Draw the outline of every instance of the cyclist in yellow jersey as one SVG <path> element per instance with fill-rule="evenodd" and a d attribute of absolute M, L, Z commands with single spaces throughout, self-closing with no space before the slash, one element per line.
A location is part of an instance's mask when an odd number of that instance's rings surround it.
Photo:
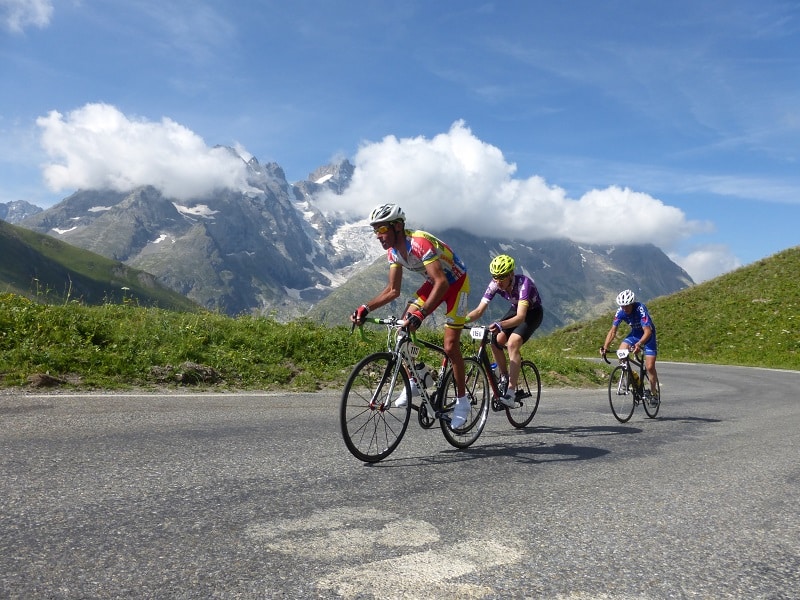
<path fill-rule="evenodd" d="M 446 319 L 443 346 L 452 364 L 457 391 L 456 405 L 451 418 L 451 426 L 457 429 L 464 424 L 469 413 L 470 403 L 466 395 L 464 362 L 460 346 L 460 337 L 465 321 L 469 288 L 469 280 L 466 267 L 448 245 L 429 233 L 405 229 L 405 214 L 397 204 L 381 204 L 370 213 L 370 222 L 379 241 L 388 254 L 389 273 L 387 286 L 377 295 L 354 311 L 350 320 L 359 325 L 369 312 L 387 304 L 400 296 L 404 268 L 422 274 L 426 280 L 416 292 L 416 298 L 407 307 L 405 317 L 410 331 L 414 331 L 420 327 L 424 319 L 443 303 L 446 307 Z M 403 394 L 394 403 L 400 406 L 409 400 Z M 412 395 L 416 391 L 412 385 Z"/>

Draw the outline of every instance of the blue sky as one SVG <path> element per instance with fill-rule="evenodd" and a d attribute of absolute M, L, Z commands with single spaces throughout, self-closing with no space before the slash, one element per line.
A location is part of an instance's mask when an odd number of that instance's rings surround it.
<path fill-rule="evenodd" d="M 47 208 L 82 187 L 126 188 L 147 182 L 177 196 L 199 196 L 214 185 L 242 186 L 240 166 L 214 146 L 236 147 L 242 156 L 280 164 L 292 182 L 334 159 L 347 156 L 358 168 L 352 191 L 325 207 L 365 215 L 377 202 L 398 201 L 407 211 L 410 225 L 434 229 L 456 224 L 480 233 L 531 239 L 564 235 L 580 242 L 654 242 L 699 282 L 798 244 L 800 217 L 800 4 L 794 1 L 740 0 L 653 2 L 630 1 L 448 0 L 345 1 L 0 0 L 0 202 L 22 199 Z"/>

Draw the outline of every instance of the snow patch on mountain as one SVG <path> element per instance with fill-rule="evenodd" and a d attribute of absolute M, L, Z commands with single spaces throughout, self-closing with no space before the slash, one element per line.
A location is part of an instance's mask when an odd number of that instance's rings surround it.
<path fill-rule="evenodd" d="M 207 218 L 211 218 L 220 211 L 210 209 L 206 204 L 201 204 L 191 207 L 181 205 L 173 202 L 173 205 L 179 213 L 190 216 L 198 216 Z"/>

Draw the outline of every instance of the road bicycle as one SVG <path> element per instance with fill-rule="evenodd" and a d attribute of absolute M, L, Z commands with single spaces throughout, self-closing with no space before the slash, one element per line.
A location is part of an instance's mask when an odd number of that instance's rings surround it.
<path fill-rule="evenodd" d="M 612 412 L 619 422 L 624 423 L 630 419 L 637 405 L 641 403 L 648 417 L 653 419 L 657 416 L 660 406 L 660 382 L 656 382 L 657 399 L 652 397 L 649 379 L 642 356 L 632 354 L 628 349 L 618 349 L 616 353 L 619 363 L 612 371 L 609 381 L 608 390 L 609 400 Z M 612 364 L 604 354 L 602 355 L 606 363 Z"/>
<path fill-rule="evenodd" d="M 457 390 L 451 363 L 442 346 L 417 338 L 405 329 L 405 321 L 394 316 L 386 318 L 366 318 L 363 322 L 387 326 L 387 350 L 368 355 L 354 367 L 345 385 L 340 402 L 340 430 L 346 446 L 355 457 L 366 462 L 377 462 L 387 457 L 397 448 L 407 429 L 412 409 L 417 411 L 419 424 L 424 428 L 431 428 L 438 419 L 444 438 L 454 447 L 466 448 L 477 440 L 484 428 L 488 414 L 489 394 L 486 374 L 476 359 L 471 357 L 464 358 L 468 397 L 470 401 L 470 411 L 466 421 L 461 427 L 455 428 L 451 426 L 451 415 L 455 405 Z M 426 365 L 418 362 L 421 346 L 442 358 L 435 376 Z M 395 399 L 404 391 L 408 401 L 401 407 L 395 406 Z M 412 379 L 417 383 L 419 398 L 412 397 L 410 383 Z"/>
<path fill-rule="evenodd" d="M 506 391 L 491 366 L 490 353 L 487 347 L 491 340 L 491 332 L 487 326 L 472 326 L 470 330 L 470 337 L 479 345 L 473 358 L 479 362 L 487 376 L 492 394 L 491 407 L 495 413 L 504 410 L 509 421 L 515 428 L 525 428 L 534 417 L 539 404 L 541 392 L 541 379 L 538 369 L 533 361 L 524 359 L 522 361 L 515 397 L 515 407 L 508 407 L 499 401 L 499 397 L 503 395 Z"/>

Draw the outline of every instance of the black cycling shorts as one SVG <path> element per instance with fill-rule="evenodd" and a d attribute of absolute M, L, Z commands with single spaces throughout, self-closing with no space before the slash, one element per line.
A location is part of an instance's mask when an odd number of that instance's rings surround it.
<path fill-rule="evenodd" d="M 508 337 L 512 333 L 516 333 L 523 339 L 523 343 L 528 341 L 528 340 L 541 324 L 543 319 L 543 307 L 538 305 L 529 309 L 526 314 L 526 318 L 524 322 L 513 328 L 504 328 L 503 331 Z M 517 313 L 517 308 L 512 306 L 509 310 L 500 320 L 506 320 L 514 317 Z M 494 334 L 492 342 L 496 345 L 496 334 Z"/>

